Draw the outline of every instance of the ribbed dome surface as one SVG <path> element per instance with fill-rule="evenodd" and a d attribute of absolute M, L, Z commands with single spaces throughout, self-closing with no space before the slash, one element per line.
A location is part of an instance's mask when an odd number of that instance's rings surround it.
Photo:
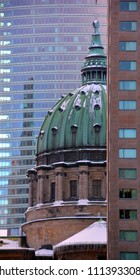
<path fill-rule="evenodd" d="M 102 85 L 92 84 L 90 85 L 86 84 L 61 99 L 48 114 L 41 128 L 38 139 L 37 144 L 37 154 L 47 151 L 58 149 L 65 149 L 74 147 L 105 146 L 106 144 L 106 86 L 101 84 Z"/>

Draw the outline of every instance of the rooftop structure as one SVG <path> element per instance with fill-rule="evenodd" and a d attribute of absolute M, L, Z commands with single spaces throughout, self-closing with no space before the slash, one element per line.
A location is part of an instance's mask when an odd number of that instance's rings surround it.
<path fill-rule="evenodd" d="M 77 253 L 77 258 L 79 258 L 79 255 L 83 255 L 83 259 L 87 253 L 84 252 L 88 252 L 88 258 L 89 260 L 91 254 L 91 259 L 104 258 L 106 258 L 107 238 L 107 230 L 106 221 L 100 220 L 96 222 L 95 222 L 86 228 L 74 235 L 54 246 L 54 255 L 56 259 L 68 259 L 73 257 L 75 259 Z"/>

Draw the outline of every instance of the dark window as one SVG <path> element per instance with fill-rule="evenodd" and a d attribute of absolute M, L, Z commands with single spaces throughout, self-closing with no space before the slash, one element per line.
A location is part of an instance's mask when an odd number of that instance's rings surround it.
<path fill-rule="evenodd" d="M 77 198 L 77 181 L 75 180 L 71 180 L 70 183 L 70 198 Z"/>
<path fill-rule="evenodd" d="M 120 189 L 119 192 L 119 197 L 121 198 L 125 198 L 128 199 L 126 198 L 136 199 L 137 197 L 137 190 L 135 189 Z"/>
<path fill-rule="evenodd" d="M 133 220 L 137 219 L 137 210 L 129 210 L 121 209 L 119 213 L 120 219 L 129 219 Z"/>
<path fill-rule="evenodd" d="M 93 197 L 96 198 L 101 198 L 101 180 L 93 180 Z"/>
<path fill-rule="evenodd" d="M 56 146 L 56 140 L 58 128 L 57 127 L 53 127 L 52 130 L 52 143 L 54 149 Z"/>
<path fill-rule="evenodd" d="M 53 201 L 51 202 L 55 201 L 55 182 L 52 182 L 51 184 L 50 197 L 50 201 Z"/>
<path fill-rule="evenodd" d="M 73 125 L 71 126 L 72 138 L 72 146 L 76 146 L 76 139 L 77 129 L 78 129 L 77 125 Z"/>

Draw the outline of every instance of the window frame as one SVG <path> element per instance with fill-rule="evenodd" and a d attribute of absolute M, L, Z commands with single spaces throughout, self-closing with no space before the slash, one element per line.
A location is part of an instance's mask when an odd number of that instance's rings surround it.
<path fill-rule="evenodd" d="M 120 260 L 138 260 L 138 256 L 138 252 L 130 252 L 126 251 L 128 252 L 120 252 Z M 136 257 L 137 255 L 137 258 L 135 258 L 129 257 L 128 259 L 128 256 L 132 256 L 132 253 L 134 256 L 134 253 Z M 127 259 L 126 257 L 124 258 L 123 256 L 127 256 Z"/>
<path fill-rule="evenodd" d="M 119 191 L 119 199 L 137 199 L 137 189 L 122 188 L 120 188 Z"/>
<path fill-rule="evenodd" d="M 137 169 L 135 168 L 119 168 L 119 179 L 124 179 L 133 180 L 137 179 Z M 132 175 L 133 173 L 133 177 Z"/>
<path fill-rule="evenodd" d="M 138 231 L 136 230 L 120 230 L 119 233 L 119 240 L 125 242 L 137 242 L 138 240 Z M 131 239 L 131 234 L 136 234 L 135 239 L 133 235 Z"/>
<path fill-rule="evenodd" d="M 119 24 L 119 31 L 122 32 L 133 32 L 137 31 L 137 21 L 120 21 Z M 132 28 L 132 27 L 135 23 L 135 29 Z M 130 24 L 130 29 L 129 27 Z"/>
<path fill-rule="evenodd" d="M 131 52 L 135 51 L 134 52 L 137 50 L 137 41 L 119 41 L 119 51 L 125 52 L 129 51 L 128 52 L 130 51 Z"/>
<path fill-rule="evenodd" d="M 127 11 L 131 12 L 134 12 L 138 10 L 138 5 L 137 1 L 120 1 L 120 11 L 123 12 L 129 12 Z M 136 3 L 136 5 L 134 9 L 131 9 L 130 7 L 133 2 L 133 4 Z M 127 9 L 127 5 L 128 3 L 128 7 Z"/>
<path fill-rule="evenodd" d="M 70 199 L 78 199 L 78 187 L 77 180 L 70 180 Z"/>
<path fill-rule="evenodd" d="M 136 80 L 119 80 L 119 91 L 136 91 L 137 89 L 137 84 Z"/>
<path fill-rule="evenodd" d="M 137 104 L 136 100 L 119 100 L 118 104 L 119 110 L 121 110 L 128 111 L 126 110 L 132 111 L 137 109 Z M 134 106 L 135 103 L 134 109 L 133 107 L 132 110 L 130 106 L 132 106 L 132 105 L 132 101 Z M 130 104 L 129 105 L 129 106 L 126 105 Z"/>
<path fill-rule="evenodd" d="M 119 219 L 122 220 L 137 220 L 137 210 L 135 209 L 119 209 Z"/>
<path fill-rule="evenodd" d="M 119 63 L 119 71 L 136 71 L 137 69 L 137 62 L 136 61 L 124 60 L 120 60 Z"/>
<path fill-rule="evenodd" d="M 102 195 L 101 194 L 101 184 L 102 186 L 101 182 L 102 183 L 100 179 L 95 180 L 97 179 L 93 180 L 92 185 L 93 189 L 92 187 L 93 191 L 93 198 L 96 199 L 101 199 Z"/>
<path fill-rule="evenodd" d="M 118 133 L 119 140 L 120 139 L 136 139 L 137 135 L 137 131 L 136 128 L 119 128 Z"/>
<path fill-rule="evenodd" d="M 119 151 L 119 158 L 122 159 L 136 159 L 137 157 L 137 150 L 134 148 L 119 148 L 118 153 Z"/>
<path fill-rule="evenodd" d="M 51 182 L 50 187 L 50 201 L 53 202 L 55 201 L 55 192 L 56 194 L 55 182 Z"/>

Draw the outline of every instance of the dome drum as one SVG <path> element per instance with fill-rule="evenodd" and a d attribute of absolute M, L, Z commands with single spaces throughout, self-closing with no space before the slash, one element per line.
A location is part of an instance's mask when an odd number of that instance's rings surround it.
<path fill-rule="evenodd" d="M 107 148 L 103 147 L 100 149 L 92 149 L 92 147 L 90 148 L 78 148 L 76 149 L 74 148 L 70 150 L 61 150 L 57 151 L 57 153 L 54 151 L 52 151 L 48 153 L 41 154 L 36 158 L 37 166 L 40 165 L 52 165 L 56 163 L 61 165 L 63 163 L 66 165 L 72 164 L 74 165 L 78 164 L 78 162 L 87 160 L 86 161 L 86 164 L 91 165 L 95 165 L 99 164 L 103 165 L 106 164 L 106 149 Z M 96 129 L 98 128 L 96 127 L 95 127 Z"/>

